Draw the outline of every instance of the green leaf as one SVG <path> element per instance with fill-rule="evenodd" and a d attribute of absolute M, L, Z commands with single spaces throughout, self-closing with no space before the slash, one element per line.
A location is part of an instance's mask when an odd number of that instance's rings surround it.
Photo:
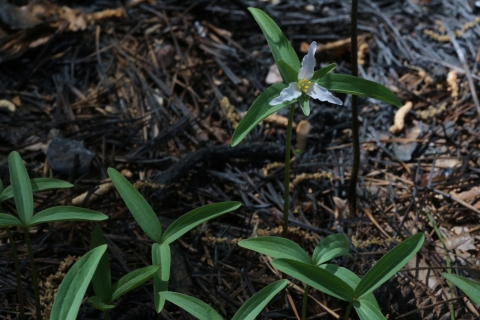
<path fill-rule="evenodd" d="M 109 167 L 108 174 L 120 195 L 131 212 L 134 218 L 145 233 L 152 241 L 160 243 L 162 234 L 161 224 L 154 211 L 145 199 L 135 187 L 115 169 Z"/>
<path fill-rule="evenodd" d="M 161 244 L 155 243 L 152 247 L 152 263 L 161 266 L 160 270 L 154 276 L 154 294 L 155 306 L 157 313 L 161 312 L 164 306 L 165 300 L 162 295 L 158 295 L 159 292 L 163 292 L 168 290 L 168 285 L 170 277 L 171 261 L 171 252 L 169 244 Z"/>
<path fill-rule="evenodd" d="M 116 283 L 112 287 L 112 297 L 109 303 L 115 300 L 126 293 L 138 287 L 153 277 L 156 272 L 160 269 L 160 265 L 152 265 L 132 271 L 124 276 Z"/>
<path fill-rule="evenodd" d="M 79 309 L 86 291 L 97 266 L 102 256 L 108 247 L 106 245 L 102 245 L 88 252 L 72 266 L 60 285 L 56 298 L 54 301 L 50 317 L 50 320 L 75 320 Z"/>
<path fill-rule="evenodd" d="M 218 313 L 213 310 L 211 306 L 200 300 L 190 296 L 174 292 L 165 291 L 160 293 L 163 298 L 171 302 L 200 320 L 210 320 L 213 318 L 209 318 L 209 313 L 210 315 L 214 314 L 217 319 L 222 319 Z"/>
<path fill-rule="evenodd" d="M 111 287 L 111 273 L 110 266 L 107 253 L 105 252 L 102 256 L 92 279 L 92 283 L 95 295 L 99 297 L 105 304 L 111 301 L 112 292 Z M 90 245 L 90 250 L 100 246 L 105 244 L 105 243 L 100 226 L 96 226 L 93 230 Z"/>
<path fill-rule="evenodd" d="M 345 268 L 332 264 L 323 264 L 319 266 L 319 267 L 325 270 L 345 281 L 354 291 L 361 279 L 358 276 L 349 270 Z M 361 299 L 368 301 L 373 305 L 380 309 L 379 305 L 373 293 L 370 293 L 361 297 Z"/>
<path fill-rule="evenodd" d="M 288 280 L 280 280 L 272 283 L 255 294 L 244 303 L 236 313 L 232 319 L 233 320 L 254 320 L 257 316 L 276 294 L 286 287 Z"/>
<path fill-rule="evenodd" d="M 354 291 L 350 285 L 338 277 L 323 269 L 313 265 L 298 261 L 286 259 L 276 259 L 272 261 L 272 265 L 281 271 L 307 284 L 316 289 L 332 296 L 349 302 L 353 300 Z"/>
<path fill-rule="evenodd" d="M 21 158 L 18 152 L 14 151 L 9 154 L 8 159 L 8 164 L 10 173 L 11 185 L 13 190 L 14 198 L 15 203 L 19 217 L 23 224 L 27 224 L 27 221 L 32 217 L 34 209 L 32 188 L 28 174 Z"/>
<path fill-rule="evenodd" d="M 478 305 L 480 306 L 480 284 L 477 283 L 469 279 L 459 276 L 451 274 L 445 273 L 441 274 L 449 281 L 451 282 L 464 292 L 468 297 Z"/>
<path fill-rule="evenodd" d="M 284 61 L 295 70 L 300 70 L 301 64 L 295 51 L 286 37 L 275 22 L 265 13 L 261 10 L 256 8 L 249 8 L 249 10 L 259 25 L 266 38 L 282 77 L 286 83 L 295 82 L 298 80 L 298 71 L 293 79 L 290 74 L 284 71 L 282 67 L 278 62 L 280 59 Z"/>
<path fill-rule="evenodd" d="M 88 298 L 88 300 L 87 300 L 91 305 L 93 308 L 99 310 L 104 311 L 115 308 L 115 305 L 111 305 L 104 302 L 101 297 L 95 296 Z"/>
<path fill-rule="evenodd" d="M 352 257 L 349 253 L 349 242 L 345 235 L 341 234 L 334 234 L 327 237 L 320 242 L 315 249 L 312 258 L 313 264 L 319 265 L 327 261 L 337 257 L 345 255 L 351 257 Z"/>
<path fill-rule="evenodd" d="M 223 318 L 213 309 L 211 308 L 207 310 L 207 319 L 212 320 L 223 320 Z"/>
<path fill-rule="evenodd" d="M 288 78 L 290 79 L 294 79 L 295 80 L 291 81 L 287 83 L 294 82 L 298 82 L 298 76 L 299 70 L 296 70 L 286 62 L 284 60 L 280 59 L 277 61 L 277 65 L 286 73 Z"/>
<path fill-rule="evenodd" d="M 30 180 L 33 193 L 46 190 L 54 189 L 69 188 L 74 187 L 71 183 L 61 180 L 49 178 L 35 178 Z M 0 201 L 3 201 L 13 197 L 13 190 L 11 186 L 6 187 L 0 195 Z"/>
<path fill-rule="evenodd" d="M 387 88 L 375 82 L 352 76 L 341 74 L 337 74 L 329 73 L 314 82 L 330 91 L 374 98 L 391 104 L 399 107 L 401 106 L 401 102 L 396 95 Z"/>
<path fill-rule="evenodd" d="M 382 314 L 380 308 L 371 303 L 371 301 L 363 299 L 363 297 L 358 300 L 353 305 L 358 315 L 361 320 L 386 320 L 385 316 Z"/>
<path fill-rule="evenodd" d="M 234 210 L 241 206 L 240 202 L 231 201 L 229 202 L 224 202 L 211 204 L 202 206 L 187 213 L 176 220 L 166 229 L 163 235 L 161 243 L 165 244 L 169 244 L 176 240 L 189 231 L 200 224 L 206 221 Z"/>
<path fill-rule="evenodd" d="M 314 74 L 310 80 L 316 82 L 329 73 L 335 69 L 336 65 L 337 64 L 330 64 L 314 72 Z"/>
<path fill-rule="evenodd" d="M 232 147 L 240 143 L 249 132 L 258 124 L 270 115 L 287 106 L 296 102 L 298 100 L 287 101 L 279 105 L 271 106 L 270 101 L 280 95 L 280 92 L 288 86 L 283 83 L 277 83 L 264 90 L 254 102 L 236 128 L 232 137 L 231 144 Z"/>
<path fill-rule="evenodd" d="M 38 213 L 29 219 L 27 224 L 29 228 L 30 227 L 42 223 L 65 221 L 99 221 L 103 220 L 108 219 L 108 216 L 99 212 L 87 209 L 71 206 L 58 206 L 43 210 Z"/>
<path fill-rule="evenodd" d="M 22 226 L 23 224 L 20 220 L 15 217 L 8 214 L 2 213 L 0 213 L 0 228 L 3 228 L 15 226 Z"/>
<path fill-rule="evenodd" d="M 310 114 L 309 96 L 302 94 L 298 99 L 299 104 L 305 116 L 309 116 Z"/>
<path fill-rule="evenodd" d="M 424 241 L 424 233 L 418 233 L 404 241 L 391 250 L 374 265 L 361 280 L 355 291 L 355 297 L 360 297 L 373 291 L 385 282 L 404 266 L 421 248 Z"/>
<path fill-rule="evenodd" d="M 311 265 L 311 261 L 309 257 L 301 247 L 296 243 L 291 240 L 279 237 L 269 236 L 262 237 L 252 238 L 240 241 L 238 245 L 247 249 L 252 250 L 271 257 L 275 259 L 279 259 L 282 258 L 294 260 L 306 263 Z"/>

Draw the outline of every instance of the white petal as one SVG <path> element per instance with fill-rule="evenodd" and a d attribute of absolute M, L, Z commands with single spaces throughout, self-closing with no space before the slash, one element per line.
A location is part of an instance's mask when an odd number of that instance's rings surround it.
<path fill-rule="evenodd" d="M 297 82 L 293 82 L 289 84 L 289 86 L 281 91 L 279 96 L 275 99 L 271 100 L 270 105 L 275 106 L 273 105 L 278 105 L 284 102 L 289 101 L 290 101 L 299 97 L 302 93 L 298 88 Z"/>
<path fill-rule="evenodd" d="M 299 71 L 298 79 L 300 80 L 304 79 L 309 80 L 311 79 L 314 73 L 314 68 L 316 64 L 315 55 L 315 53 L 317 45 L 315 41 L 314 41 L 310 44 L 309 49 L 307 55 L 305 55 L 302 61 L 302 66 Z"/>
<path fill-rule="evenodd" d="M 313 87 L 312 85 L 307 91 L 306 94 L 315 99 L 317 99 L 321 101 L 327 101 L 334 104 L 343 105 L 342 101 L 338 98 L 334 96 L 326 89 L 320 86 L 316 83 L 313 83 Z"/>

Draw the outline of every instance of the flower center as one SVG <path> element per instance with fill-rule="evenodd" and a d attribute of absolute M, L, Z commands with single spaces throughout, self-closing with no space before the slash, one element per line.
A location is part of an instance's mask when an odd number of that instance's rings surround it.
<path fill-rule="evenodd" d="M 308 90 L 309 86 L 311 83 L 312 82 L 305 79 L 303 79 L 298 82 L 298 89 L 302 91 L 304 94 Z"/>

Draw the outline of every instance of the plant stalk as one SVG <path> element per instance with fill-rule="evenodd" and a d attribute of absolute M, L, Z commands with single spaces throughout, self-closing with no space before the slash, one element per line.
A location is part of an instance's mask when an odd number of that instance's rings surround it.
<path fill-rule="evenodd" d="M 109 310 L 104 310 L 103 313 L 103 319 L 106 320 L 110 320 Z"/>
<path fill-rule="evenodd" d="M 18 255 L 13 237 L 9 227 L 6 228 L 6 229 L 11 248 L 14 264 L 16 277 L 17 287 L 17 291 L 19 306 L 20 318 L 21 320 L 25 320 L 24 299 L 21 280 L 21 275 L 20 271 Z"/>
<path fill-rule="evenodd" d="M 7 227 L 6 230 L 9 241 L 11 248 L 13 258 L 16 277 L 18 301 L 19 305 L 20 320 L 25 320 L 24 299 L 21 280 L 21 273 L 20 271 L 18 255 L 13 237 L 9 227 Z M 0 204 L 0 212 L 4 212 L 1 203 Z M 0 184 L 1 188 L 0 189 L 3 190 L 3 185 L 0 179 Z"/>
<path fill-rule="evenodd" d="M 310 290 L 310 286 L 308 285 L 306 285 L 303 297 L 302 306 L 302 311 L 301 320 L 305 320 L 306 318 L 306 313 L 307 305 L 308 295 Z"/>
<path fill-rule="evenodd" d="M 349 320 L 350 315 L 353 304 L 353 302 L 350 302 L 347 308 L 346 313 L 344 319 L 345 320 Z"/>
<path fill-rule="evenodd" d="M 36 267 L 35 265 L 32 247 L 30 237 L 28 232 L 28 228 L 23 228 L 25 237 L 25 241 L 27 245 L 28 254 L 30 262 L 31 269 L 32 275 L 32 282 L 34 290 L 35 301 L 36 315 L 36 319 L 38 320 L 42 320 L 41 309 L 39 291 L 37 275 Z"/>
<path fill-rule="evenodd" d="M 358 115 L 358 96 L 352 94 L 352 128 L 353 150 L 353 161 L 351 174 L 349 188 L 349 198 L 350 214 L 355 216 L 357 209 L 357 196 L 356 189 L 360 158 L 359 130 Z M 357 43 L 357 27 L 358 5 L 358 0 L 352 0 L 351 13 L 351 68 L 352 76 L 358 77 Z"/>
<path fill-rule="evenodd" d="M 291 146 L 292 126 L 294 113 L 294 109 L 295 105 L 293 103 L 290 108 L 287 127 L 286 138 L 285 161 L 284 187 L 284 200 L 283 221 L 283 225 L 282 236 L 287 239 L 288 233 L 288 229 L 289 207 L 289 194 L 290 172 L 290 154 Z"/>
<path fill-rule="evenodd" d="M 446 269 L 449 274 L 452 274 L 450 261 L 449 252 L 442 235 L 438 228 L 436 223 L 433 217 L 429 212 L 428 208 L 424 208 L 425 211 L 429 220 L 433 227 L 435 232 L 441 243 L 445 252 L 445 257 L 447 269 Z M 449 304 L 450 312 L 450 316 L 451 320 L 455 320 L 455 312 L 453 302 L 452 300 Z M 450 290 L 450 298 L 453 299 L 454 297 L 453 284 L 449 281 L 446 282 L 448 283 Z"/>

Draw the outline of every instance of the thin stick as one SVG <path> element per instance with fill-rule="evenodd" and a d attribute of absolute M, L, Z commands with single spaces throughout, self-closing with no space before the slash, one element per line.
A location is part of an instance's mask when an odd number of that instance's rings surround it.
<path fill-rule="evenodd" d="M 23 228 L 25 237 L 25 241 L 27 245 L 29 259 L 30 261 L 31 270 L 32 274 L 32 282 L 34 290 L 35 301 L 36 315 L 36 319 L 38 320 L 42 320 L 41 309 L 39 291 L 37 275 L 36 267 L 35 265 L 32 247 L 31 244 L 30 236 L 29 235 L 28 228 Z"/>
<path fill-rule="evenodd" d="M 286 139 L 285 160 L 285 164 L 284 187 L 284 200 L 283 225 L 282 236 L 287 239 L 288 233 L 288 229 L 289 207 L 289 195 L 290 173 L 290 153 L 291 145 L 292 127 L 294 112 L 294 103 L 290 107 L 288 122 L 287 127 Z"/>
<path fill-rule="evenodd" d="M 353 150 L 353 156 L 352 173 L 350 178 L 349 191 L 349 198 L 350 214 L 355 215 L 357 210 L 357 196 L 356 189 L 360 158 L 359 130 L 358 115 L 358 96 L 354 95 L 352 97 L 352 128 Z M 357 22 L 358 0 L 352 0 L 351 15 L 351 65 L 352 76 L 358 77 L 357 45 Z"/>

